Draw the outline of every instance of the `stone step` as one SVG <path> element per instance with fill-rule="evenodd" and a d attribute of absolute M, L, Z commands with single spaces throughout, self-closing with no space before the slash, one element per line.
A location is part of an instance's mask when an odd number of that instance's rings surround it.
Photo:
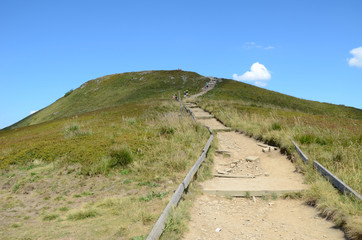
<path fill-rule="evenodd" d="M 215 190 L 205 189 L 202 191 L 206 194 L 215 195 L 225 196 L 240 197 L 251 196 L 260 197 L 264 196 L 277 195 L 277 196 L 290 193 L 297 193 L 305 191 L 303 189 L 287 190 L 252 190 L 248 191 L 244 190 Z"/>
<path fill-rule="evenodd" d="M 198 119 L 210 119 L 215 117 L 211 115 L 209 116 L 194 116 Z"/>
<path fill-rule="evenodd" d="M 212 131 L 218 132 L 222 132 L 223 131 L 228 132 L 233 131 L 231 130 L 233 129 L 229 128 L 215 129 L 211 128 Z"/>

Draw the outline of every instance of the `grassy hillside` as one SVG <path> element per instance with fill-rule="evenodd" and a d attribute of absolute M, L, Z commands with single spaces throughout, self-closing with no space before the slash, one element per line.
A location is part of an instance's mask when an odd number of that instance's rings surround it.
<path fill-rule="evenodd" d="M 177 187 L 199 156 L 209 136 L 209 132 L 185 114 L 181 122 L 179 116 L 179 105 L 171 100 L 128 104 L 116 107 L 99 110 L 74 117 L 64 118 L 12 130 L 0 131 L 0 215 L 4 217 L 0 221 L 1 239 L 144 239 L 151 229 Z"/>
<path fill-rule="evenodd" d="M 243 101 L 242 105 L 263 106 L 274 108 L 286 109 L 296 111 L 314 114 L 333 116 L 344 118 L 349 118 L 362 119 L 362 110 L 351 107 L 347 107 L 342 105 L 337 105 L 306 100 L 294 97 L 268 90 L 244 83 L 226 79 L 223 80 L 214 90 L 209 92 L 207 96 L 208 99 L 220 100 Z"/>
<path fill-rule="evenodd" d="M 321 210 L 322 214 L 334 220 L 337 224 L 346 228 L 350 236 L 354 239 L 362 238 L 362 202 L 352 198 L 342 195 L 335 189 L 309 165 L 305 166 L 298 157 L 291 140 L 295 140 L 309 159 L 320 162 L 339 178 L 359 193 L 362 193 L 362 186 L 361 182 L 362 176 L 362 110 L 353 108 L 304 100 L 258 88 L 250 85 L 230 80 L 225 80 L 216 86 L 214 90 L 209 92 L 199 100 L 201 106 L 212 113 L 232 128 L 240 130 L 253 137 L 281 147 L 282 152 L 291 154 L 290 158 L 295 161 L 300 171 L 304 172 L 306 181 L 312 186 L 305 195 L 306 202 L 315 205 Z"/>
<path fill-rule="evenodd" d="M 57 238 L 92 239 L 144 239 L 171 196 L 173 191 L 197 158 L 208 137 L 208 132 L 198 124 L 193 123 L 186 113 L 181 122 L 178 115 L 179 107 L 171 98 L 174 93 L 188 89 L 191 94 L 198 92 L 209 79 L 192 72 L 176 71 L 148 71 L 110 75 L 92 80 L 71 91 L 51 105 L 0 132 L 0 215 L 4 216 L 0 223 L 0 229 L 5 239 L 52 239 Z M 354 189 L 361 192 L 362 166 L 362 117 L 361 110 L 347 107 L 304 100 L 262 89 L 246 84 L 225 79 L 199 100 L 201 105 L 234 129 L 239 129 L 250 135 L 281 147 L 283 151 L 293 153 L 290 137 L 295 139 L 310 159 L 318 160 Z M 339 193 L 309 166 L 303 166 L 293 154 L 292 159 L 297 161 L 311 186 L 305 197 L 309 203 L 318 205 L 324 214 L 334 219 L 338 224 L 347 228 L 354 238 L 360 234 L 362 204 Z M 179 219 L 174 218 L 175 223 L 167 231 L 179 232 Z M 209 165 L 204 165 L 197 177 L 209 174 Z"/>
<path fill-rule="evenodd" d="M 87 82 L 74 91 L 68 93 L 53 104 L 6 129 L 0 131 L 0 215 L 4 217 L 0 221 L 1 239 L 144 239 L 163 210 L 175 189 L 199 156 L 209 136 L 209 132 L 185 114 L 181 122 L 179 116 L 179 105 L 170 98 L 177 92 L 188 89 L 191 93 L 199 91 L 208 79 L 195 73 L 179 71 L 153 71 L 110 75 Z"/>
<path fill-rule="evenodd" d="M 61 98 L 49 106 L 35 113 L 7 128 L 12 129 L 19 127 L 27 126 L 47 121 L 61 118 L 109 107 L 120 106 L 124 104 L 150 100 L 160 100 L 171 99 L 171 96 L 181 90 L 181 95 L 186 88 L 192 94 L 200 91 L 201 89 L 209 79 L 202 76 L 196 73 L 176 70 L 177 71 L 154 71 L 134 72 L 109 75 L 92 80 L 85 83 L 73 91 L 69 91 Z"/>

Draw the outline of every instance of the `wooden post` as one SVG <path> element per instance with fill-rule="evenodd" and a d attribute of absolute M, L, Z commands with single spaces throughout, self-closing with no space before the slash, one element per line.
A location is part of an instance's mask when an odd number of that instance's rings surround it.
<path fill-rule="evenodd" d="M 297 152 L 302 159 L 305 164 L 308 164 L 309 161 L 307 157 L 301 150 L 293 140 L 292 142 L 294 145 Z"/>
<path fill-rule="evenodd" d="M 351 188 L 338 178 L 334 175 L 322 165 L 318 162 L 317 161 L 313 161 L 313 165 L 317 170 L 319 172 L 332 183 L 332 185 L 338 189 L 338 190 L 344 194 L 350 195 L 351 196 L 355 196 L 357 199 L 362 200 L 362 196 Z"/>
<path fill-rule="evenodd" d="M 180 90 L 179 93 L 179 97 L 180 107 L 180 111 L 181 121 L 182 119 L 182 106 L 181 99 Z"/>
<path fill-rule="evenodd" d="M 348 195 L 353 196 L 360 200 L 362 200 L 362 196 L 351 188 L 338 178 L 334 175 L 327 169 L 317 161 L 313 161 L 313 167 L 320 173 L 335 187 L 341 192 Z M 296 150 L 306 165 L 309 161 L 307 157 L 301 150 L 293 140 L 292 142 L 296 149 Z"/>

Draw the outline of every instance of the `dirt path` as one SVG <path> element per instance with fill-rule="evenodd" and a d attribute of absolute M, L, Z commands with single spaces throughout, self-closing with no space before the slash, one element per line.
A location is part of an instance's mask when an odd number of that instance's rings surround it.
<path fill-rule="evenodd" d="M 321 218 L 316 214 L 316 210 L 311 207 L 304 205 L 300 200 L 264 200 L 257 198 L 255 203 L 253 200 L 242 198 L 235 198 L 229 199 L 220 196 L 202 195 L 195 202 L 192 210 L 192 214 L 189 228 L 190 230 L 184 238 L 192 240 L 231 239 L 274 240 L 280 239 L 291 240 L 315 240 L 323 239 L 334 240 L 345 239 L 342 231 L 333 228 L 333 224 Z M 217 232 L 218 227 L 221 231 Z"/>
<path fill-rule="evenodd" d="M 299 200 L 284 200 L 276 198 L 277 194 L 301 191 L 307 187 L 303 182 L 303 177 L 295 171 L 295 167 L 285 156 L 281 155 L 279 149 L 260 143 L 253 139 L 236 132 L 224 131 L 228 129 L 208 113 L 199 108 L 195 107 L 191 109 L 198 121 L 214 130 L 218 130 L 216 135 L 219 145 L 214 158 L 214 173 L 216 177 L 201 183 L 205 194 L 197 198 L 191 212 L 190 230 L 183 239 L 345 239 L 342 231 L 333 228 L 332 223 L 318 217 L 318 212 L 313 208 L 305 205 Z M 249 195 L 253 198 L 230 198 L 224 196 L 244 196 Z"/>

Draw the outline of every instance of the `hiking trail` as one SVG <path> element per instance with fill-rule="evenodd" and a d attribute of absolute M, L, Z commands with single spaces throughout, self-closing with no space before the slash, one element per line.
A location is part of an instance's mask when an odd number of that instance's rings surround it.
<path fill-rule="evenodd" d="M 189 231 L 184 236 L 184 240 L 209 239 L 250 239 L 257 240 L 268 239 L 272 240 L 279 239 L 332 239 L 346 239 L 342 231 L 334 227 L 333 223 L 322 218 L 316 209 L 305 204 L 300 200 L 276 198 L 279 194 L 300 192 L 308 187 L 303 181 L 303 176 L 297 172 L 295 167 L 286 157 L 280 153 L 280 149 L 257 141 L 240 133 L 236 132 L 225 126 L 209 113 L 200 108 L 194 103 L 185 104 L 192 110 L 198 122 L 210 128 L 215 134 L 218 141 L 218 145 L 214 157 L 214 178 L 201 183 L 204 194 L 196 198 L 191 211 L 191 219 L 189 225 Z M 190 97 L 192 99 L 205 93 L 213 88 L 216 82 L 206 91 Z M 242 196 L 247 196 L 247 198 L 237 198 Z"/>

